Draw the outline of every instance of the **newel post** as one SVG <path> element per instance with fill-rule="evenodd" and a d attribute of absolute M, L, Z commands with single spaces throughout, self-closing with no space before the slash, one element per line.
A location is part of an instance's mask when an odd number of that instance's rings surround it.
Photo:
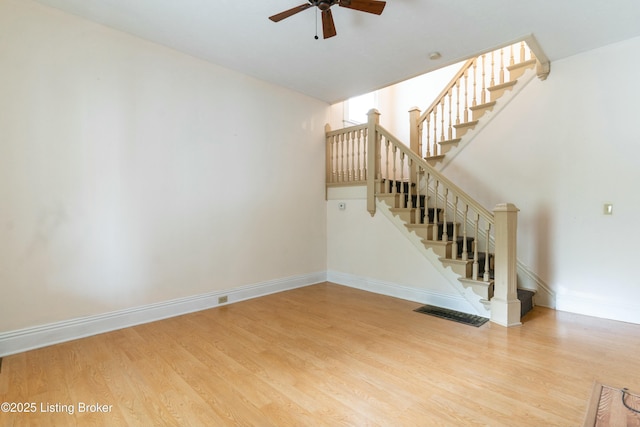
<path fill-rule="evenodd" d="M 421 113 L 418 107 L 413 107 L 409 110 L 410 118 L 410 150 L 422 158 L 420 143 L 419 129 L 418 122 Z M 413 183 L 416 178 L 416 166 L 412 163 L 411 167 L 409 171 L 409 182 Z"/>
<path fill-rule="evenodd" d="M 422 158 L 422 154 L 420 149 L 419 136 L 419 130 L 418 121 L 421 113 L 418 107 L 413 107 L 409 110 L 410 118 L 410 149 L 420 157 Z"/>
<path fill-rule="evenodd" d="M 521 302 L 517 299 L 517 274 L 516 255 L 517 233 L 517 207 L 511 203 L 497 204 L 494 209 L 495 231 L 495 269 L 494 296 L 491 300 L 491 321 L 507 327 L 520 325 Z"/>
<path fill-rule="evenodd" d="M 379 139 L 377 131 L 377 126 L 379 122 L 380 113 L 375 109 L 371 109 L 367 114 L 368 116 L 367 143 L 368 141 L 367 152 L 367 210 L 373 217 L 376 213 L 375 190 L 376 179 L 379 173 L 378 156 L 379 145 L 378 142 Z"/>

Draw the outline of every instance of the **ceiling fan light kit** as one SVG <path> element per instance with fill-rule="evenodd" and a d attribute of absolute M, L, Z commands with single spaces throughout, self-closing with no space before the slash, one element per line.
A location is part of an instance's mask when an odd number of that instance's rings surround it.
<path fill-rule="evenodd" d="M 308 2 L 277 14 L 268 18 L 274 22 L 278 22 L 300 12 L 315 6 L 321 11 L 323 32 L 323 38 L 326 39 L 334 36 L 337 34 L 331 10 L 331 6 L 335 5 L 359 11 L 380 15 L 385 8 L 386 2 L 377 0 L 308 0 Z"/>

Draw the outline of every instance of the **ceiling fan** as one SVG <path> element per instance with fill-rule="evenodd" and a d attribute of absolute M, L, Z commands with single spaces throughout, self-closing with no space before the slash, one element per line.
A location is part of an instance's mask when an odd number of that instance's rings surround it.
<path fill-rule="evenodd" d="M 315 6 L 321 11 L 323 32 L 323 38 L 326 39 L 334 36 L 337 34 L 330 7 L 336 4 L 342 7 L 369 13 L 380 15 L 385 8 L 386 2 L 377 0 L 308 0 L 308 3 L 303 4 L 269 17 L 271 21 L 278 22 L 295 14 Z"/>

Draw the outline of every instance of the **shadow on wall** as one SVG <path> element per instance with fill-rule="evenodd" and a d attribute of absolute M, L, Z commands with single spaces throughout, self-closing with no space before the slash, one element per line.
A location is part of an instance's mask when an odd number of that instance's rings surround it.
<path fill-rule="evenodd" d="M 531 243 L 534 247 L 531 269 L 537 273 L 546 283 L 550 283 L 554 268 L 553 263 L 554 258 L 550 243 L 551 239 L 552 221 L 552 216 L 549 208 L 546 205 L 540 206 L 533 217 Z"/>

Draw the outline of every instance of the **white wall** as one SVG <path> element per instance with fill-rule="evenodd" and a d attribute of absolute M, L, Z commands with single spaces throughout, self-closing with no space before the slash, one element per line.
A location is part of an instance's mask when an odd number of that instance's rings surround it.
<path fill-rule="evenodd" d="M 464 63 L 464 61 L 437 70 L 376 91 L 377 93 L 378 105 L 370 108 L 377 108 L 381 114 L 380 119 L 380 124 L 405 143 L 409 145 L 409 115 L 408 111 L 414 107 L 418 107 L 423 112 L 436 98 L 453 77 L 460 69 Z M 331 105 L 330 125 L 333 130 L 345 127 L 343 122 L 345 109 L 345 101 Z"/>
<path fill-rule="evenodd" d="M 463 61 L 394 85 L 379 91 L 379 110 L 381 114 L 380 121 L 381 125 L 391 132 L 403 142 L 409 146 L 409 110 L 416 106 L 423 113 L 433 102 L 463 65 Z"/>
<path fill-rule="evenodd" d="M 0 332 L 137 306 L 326 270 L 326 246 L 324 184 L 324 125 L 328 118 L 327 104 L 25 0 L 0 0 L 0 283 Z"/>
<path fill-rule="evenodd" d="M 433 254 L 428 257 L 419 251 L 414 245 L 379 208 L 375 216 L 371 216 L 367 210 L 366 199 L 366 187 L 335 187 L 329 189 L 329 199 L 327 203 L 327 270 L 328 280 L 341 284 L 406 299 L 450 308 L 461 311 L 477 314 L 477 310 L 463 297 L 464 290 L 457 281 L 457 276 L 449 270 L 445 269 Z M 340 209 L 339 203 L 345 203 L 346 209 Z M 399 223 L 399 227 L 404 228 L 404 224 L 394 218 Z M 416 237 L 418 244 L 423 246 Z M 452 282 L 458 285 L 457 289 Z"/>
<path fill-rule="evenodd" d="M 489 208 L 500 202 L 513 202 L 520 208 L 518 257 L 556 292 L 557 309 L 640 323 L 640 284 L 636 258 L 640 196 L 637 186 L 639 181 L 640 135 L 637 127 L 640 86 L 637 76 L 639 63 L 635 52 L 640 51 L 640 37 L 552 63 L 550 77 L 545 81 L 534 80 L 444 169 L 444 173 Z M 613 203 L 613 216 L 602 215 L 604 202 Z"/>

